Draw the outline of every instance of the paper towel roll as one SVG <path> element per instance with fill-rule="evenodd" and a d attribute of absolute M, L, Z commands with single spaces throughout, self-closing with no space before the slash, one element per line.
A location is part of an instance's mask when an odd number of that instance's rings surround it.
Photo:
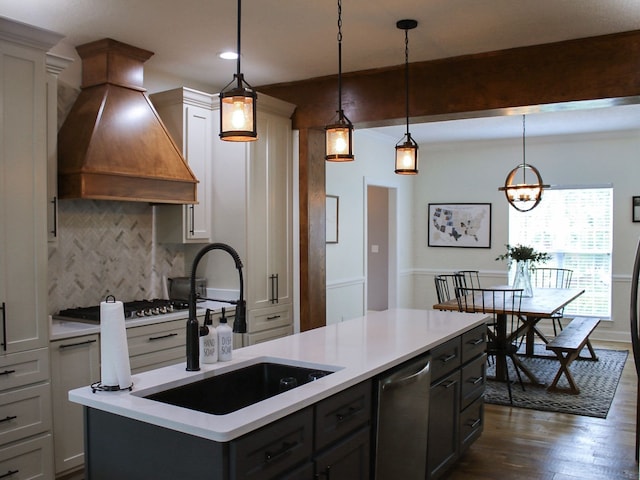
<path fill-rule="evenodd" d="M 104 387 L 117 387 L 124 389 L 131 387 L 131 372 L 129 358 L 123 305 L 121 301 L 105 301 L 100 303 L 101 378 L 101 382 Z"/>

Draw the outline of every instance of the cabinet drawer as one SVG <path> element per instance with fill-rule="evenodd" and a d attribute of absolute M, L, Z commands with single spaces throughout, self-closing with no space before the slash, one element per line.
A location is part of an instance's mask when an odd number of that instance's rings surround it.
<path fill-rule="evenodd" d="M 43 432 L 51 428 L 51 415 L 50 411 L 51 399 L 50 384 L 46 383 L 0 394 L 0 445 Z M 0 475 L 4 472 L 0 471 Z"/>
<path fill-rule="evenodd" d="M 173 348 L 186 345 L 186 320 L 175 320 L 177 321 L 166 322 L 127 329 L 127 334 L 129 353 L 130 357 Z"/>
<path fill-rule="evenodd" d="M 431 350 L 432 360 L 432 382 L 436 381 L 449 373 L 461 365 L 461 337 L 456 337 Z"/>
<path fill-rule="evenodd" d="M 0 449 L 0 474 L 5 475 L 12 480 L 19 480 L 50 479 L 53 466 L 52 439 L 50 433 L 41 437 L 35 438 L 28 441 L 17 443 L 5 448 Z"/>
<path fill-rule="evenodd" d="M 247 329 L 248 333 L 253 333 L 265 330 L 292 325 L 291 305 L 286 305 L 284 306 L 278 306 L 250 311 L 249 314 Z"/>
<path fill-rule="evenodd" d="M 264 480 L 277 478 L 281 475 L 292 470 L 292 467 L 310 459 L 313 448 L 312 430 L 313 426 L 313 409 L 309 407 L 264 427 L 237 440 L 232 441 L 230 446 L 231 458 L 231 478 L 253 480 Z"/>
<path fill-rule="evenodd" d="M 369 422 L 371 417 L 371 404 L 372 388 L 370 380 L 359 384 L 318 403 L 315 408 L 315 437 L 316 451 L 320 450 L 340 438 L 354 431 Z"/>
<path fill-rule="evenodd" d="M 42 381 L 48 380 L 49 376 L 49 353 L 48 348 L 40 349 L 6 355 L 0 357 L 0 391 Z"/>
<path fill-rule="evenodd" d="M 486 378 L 486 354 L 483 354 L 462 368 L 461 408 L 462 409 L 466 408 L 471 403 L 483 394 L 485 388 Z"/>
<path fill-rule="evenodd" d="M 247 340 L 246 342 L 246 346 L 252 345 L 283 337 L 293 334 L 293 326 L 291 325 L 255 333 L 251 333 L 246 335 Z"/>
<path fill-rule="evenodd" d="M 325 451 L 315 459 L 316 467 L 316 476 L 311 478 L 326 479 L 371 480 L 370 473 L 370 428 L 366 427 L 344 439 Z"/>
<path fill-rule="evenodd" d="M 463 364 L 486 351 L 487 335 L 487 328 L 485 323 L 467 332 L 462 335 L 462 362 Z"/>
<path fill-rule="evenodd" d="M 479 437 L 482 432 L 484 423 L 484 397 L 479 397 L 468 407 L 460 414 L 460 454 L 473 443 Z"/>
<path fill-rule="evenodd" d="M 130 365 L 133 374 L 141 373 L 150 370 L 183 362 L 185 362 L 186 357 L 185 344 L 171 348 L 130 357 Z"/>

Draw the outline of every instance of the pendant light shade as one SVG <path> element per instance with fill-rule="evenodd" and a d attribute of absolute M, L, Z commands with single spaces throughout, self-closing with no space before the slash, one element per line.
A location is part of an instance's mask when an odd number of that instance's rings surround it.
<path fill-rule="evenodd" d="M 418 146 L 411 136 L 411 135 L 408 131 L 405 137 L 406 141 L 401 144 L 400 143 L 395 146 L 396 155 L 395 160 L 395 174 L 414 175 L 418 173 Z"/>
<path fill-rule="evenodd" d="M 244 79 L 241 69 L 241 0 L 237 1 L 237 70 L 232 81 L 220 92 L 220 139 L 227 141 L 245 142 L 257 140 L 256 104 L 257 96 L 255 91 Z"/>
<path fill-rule="evenodd" d="M 342 108 L 342 70 L 341 65 L 342 61 L 342 27 L 342 20 L 341 15 L 342 5 L 341 0 L 338 0 L 338 99 L 337 122 L 325 127 L 326 147 L 325 159 L 328 161 L 339 162 L 346 162 L 354 160 L 353 149 L 353 125 L 350 120 L 346 117 Z"/>
<path fill-rule="evenodd" d="M 411 136 L 409 129 L 409 73 L 408 50 L 408 30 L 413 29 L 417 27 L 417 21 L 409 19 L 401 20 L 396 23 L 397 28 L 405 31 L 405 82 L 406 86 L 405 93 L 406 121 L 406 134 L 395 147 L 396 152 L 395 159 L 395 173 L 405 175 L 414 175 L 418 173 L 418 146 Z"/>
<path fill-rule="evenodd" d="M 544 188 L 549 188 L 549 185 L 545 185 L 538 170 L 534 166 L 526 164 L 525 131 L 525 117 L 523 114 L 523 162 L 510 171 L 506 178 L 504 187 L 499 187 L 498 191 L 504 191 L 508 202 L 512 206 L 518 211 L 525 212 L 529 211 L 536 207 L 541 201 Z M 530 180 L 533 176 L 534 182 L 527 183 L 527 172 Z M 520 177 L 523 183 L 518 183 Z"/>

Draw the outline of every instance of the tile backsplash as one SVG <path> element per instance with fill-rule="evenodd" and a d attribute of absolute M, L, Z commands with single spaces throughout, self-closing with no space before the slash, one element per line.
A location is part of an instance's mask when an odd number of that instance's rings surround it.
<path fill-rule="evenodd" d="M 49 244 L 48 282 L 49 313 L 56 314 L 60 309 L 97 305 L 108 295 L 113 295 L 120 301 L 163 297 L 163 283 L 168 277 L 184 275 L 185 265 L 184 245 L 159 244 L 155 238 L 153 207 L 147 203 L 85 200 L 60 200 L 58 215 L 58 240 Z"/>

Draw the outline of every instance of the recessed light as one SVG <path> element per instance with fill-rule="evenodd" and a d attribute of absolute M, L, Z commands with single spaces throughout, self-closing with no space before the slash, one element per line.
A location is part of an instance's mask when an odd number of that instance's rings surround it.
<path fill-rule="evenodd" d="M 222 59 L 229 60 L 236 60 L 238 57 L 237 53 L 232 51 L 226 51 L 225 52 L 221 52 L 218 56 Z"/>

